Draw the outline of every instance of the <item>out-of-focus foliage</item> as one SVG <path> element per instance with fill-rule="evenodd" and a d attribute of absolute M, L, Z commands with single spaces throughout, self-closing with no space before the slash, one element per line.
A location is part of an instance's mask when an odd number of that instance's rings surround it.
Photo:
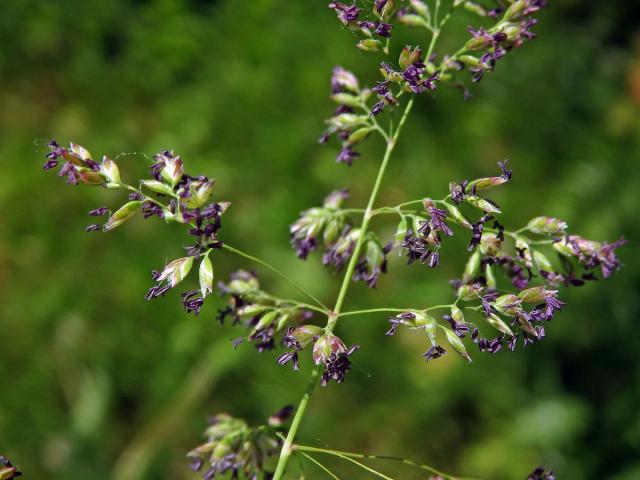
<path fill-rule="evenodd" d="M 281 406 L 298 401 L 307 380 L 308 358 L 301 373 L 275 365 L 276 351 L 259 356 L 247 344 L 234 351 L 229 341 L 238 333 L 217 324 L 212 304 L 197 319 L 184 314 L 176 298 L 143 302 L 152 268 L 182 254 L 183 230 L 140 218 L 107 235 L 84 233 L 89 208 L 117 202 L 103 189 L 69 188 L 40 171 L 45 140 L 77 141 L 97 153 L 146 152 L 172 147 L 188 161 L 191 169 L 216 178 L 217 195 L 234 203 L 225 218 L 224 240 L 274 262 L 330 304 L 337 292 L 337 280 L 321 268 L 318 257 L 300 263 L 288 246 L 287 224 L 334 188 L 351 188 L 353 205 L 363 205 L 379 161 L 381 145 L 372 140 L 351 169 L 334 163 L 335 149 L 315 144 L 331 106 L 328 83 L 332 66 L 340 63 L 373 84 L 380 56 L 359 52 L 323 1 L 64 0 L 40 2 L 17 0 L 0 4 L 0 203 L 2 214 L 0 244 L 0 451 L 21 467 L 27 478 L 192 479 L 184 454 L 198 442 L 207 414 L 225 410 L 254 424 Z M 494 173 L 496 161 L 509 157 L 515 178 L 496 198 L 505 208 L 504 224 L 518 228 L 514 220 L 546 214 L 566 219 L 575 233 L 611 241 L 623 234 L 632 242 L 620 252 L 626 267 L 614 278 L 565 293 L 568 306 L 549 326 L 545 342 L 494 356 L 477 355 L 471 365 L 452 355 L 426 365 L 421 356 L 427 340 L 404 330 L 392 338 L 383 336 L 388 324 L 382 316 L 344 318 L 339 327 L 341 338 L 361 344 L 348 382 L 318 390 L 299 434 L 306 444 L 411 457 L 453 472 L 488 479 L 521 479 L 539 463 L 555 468 L 559 478 L 631 480 L 640 476 L 640 373 L 638 336 L 640 261 L 637 254 L 640 171 L 640 37 L 637 1 L 581 2 L 567 0 L 543 12 L 538 39 L 504 60 L 474 91 L 474 101 L 464 102 L 459 91 L 438 90 L 433 100 L 423 98 L 403 135 L 379 203 L 392 204 L 429 194 L 444 196 L 449 180 Z M 354 284 L 347 307 L 431 305 L 450 301 L 447 279 L 457 276 L 465 259 L 452 253 L 464 247 L 460 238 L 443 252 L 444 266 L 438 271 L 407 267 L 395 257 L 375 292 Z M 472 16 L 450 23 L 442 47 L 459 45 Z M 142 155 L 121 156 L 122 175 L 135 179 L 147 163 Z M 219 253 L 215 257 L 217 276 L 251 264 Z M 258 269 L 264 285 L 278 294 L 295 295 L 280 279 Z M 423 34 L 408 30 L 394 38 L 395 42 L 425 43 Z M 378 465 L 401 478 L 424 478 L 417 472 Z M 392 227 L 376 219 L 375 229 L 392 236 Z M 325 478 L 311 464 L 306 478 Z M 352 473 L 348 465 L 334 464 L 336 472 Z"/>

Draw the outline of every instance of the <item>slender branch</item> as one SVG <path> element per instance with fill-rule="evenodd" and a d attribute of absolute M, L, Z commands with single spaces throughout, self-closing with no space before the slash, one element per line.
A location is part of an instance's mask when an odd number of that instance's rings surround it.
<path fill-rule="evenodd" d="M 303 302 L 291 299 L 282 298 L 269 294 L 265 292 L 259 292 L 261 297 L 272 301 L 276 304 L 277 307 L 285 306 L 290 306 L 298 308 L 302 308 L 312 310 L 326 315 L 327 311 L 320 307 L 316 306 Z"/>
<path fill-rule="evenodd" d="M 403 309 L 399 308 L 377 308 L 344 312 L 337 315 L 341 317 L 374 313 L 379 313 L 383 312 L 394 313 L 398 313 L 412 311 L 429 311 L 437 309 L 442 309 L 451 308 L 451 303 L 446 305 L 440 305 L 429 307 L 424 309 L 408 308 Z"/>
<path fill-rule="evenodd" d="M 414 200 L 402 203 L 391 208 L 397 209 L 401 209 L 403 207 L 416 204 L 422 204 L 423 200 L 421 199 L 417 200 Z"/>
<path fill-rule="evenodd" d="M 319 467 L 335 480 L 339 480 L 341 479 L 330 470 L 321 463 L 314 458 L 307 454 L 301 451 L 298 451 L 297 454 L 301 455 L 306 458 L 310 461 L 315 464 Z"/>
<path fill-rule="evenodd" d="M 293 450 L 301 452 L 304 451 L 309 451 L 328 454 L 338 457 L 353 463 L 377 476 L 386 480 L 394 480 L 394 479 L 354 459 L 355 458 L 370 458 L 372 457 L 362 454 L 353 454 L 334 450 L 303 446 L 295 445 Z"/>
<path fill-rule="evenodd" d="M 301 445 L 295 445 L 294 447 L 295 451 L 302 453 L 304 451 L 329 454 L 343 458 L 347 457 L 354 458 L 376 460 L 385 460 L 401 462 L 416 468 L 426 470 L 447 480 L 474 480 L 474 479 L 463 477 L 456 477 L 442 472 L 428 465 L 423 464 L 419 464 L 410 460 L 399 457 L 378 455 L 363 454 L 326 449 Z"/>
<path fill-rule="evenodd" d="M 274 475 L 273 480 L 280 480 L 284 473 L 287 462 L 292 452 L 292 446 L 298 429 L 308 404 L 309 400 L 316 385 L 319 374 L 320 374 L 321 366 L 314 368 L 311 377 L 304 394 L 298 406 L 290 428 L 283 444 L 280 454 L 279 460 Z"/>
<path fill-rule="evenodd" d="M 261 259 L 239 250 L 225 243 L 221 248 L 253 261 L 267 268 L 278 275 L 288 283 L 293 286 L 299 291 L 313 301 L 320 307 L 322 308 L 322 312 L 325 313 L 329 311 L 329 308 L 315 296 L 302 287 L 297 283 L 272 265 Z"/>

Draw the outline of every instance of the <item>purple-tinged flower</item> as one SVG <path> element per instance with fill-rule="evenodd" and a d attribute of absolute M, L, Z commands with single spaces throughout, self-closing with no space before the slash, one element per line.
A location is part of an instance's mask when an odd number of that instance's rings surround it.
<path fill-rule="evenodd" d="M 103 228 L 103 226 L 99 224 L 91 224 L 85 228 L 85 231 L 89 232 L 92 231 L 101 231 Z"/>
<path fill-rule="evenodd" d="M 144 200 L 145 197 L 141 194 L 137 192 L 133 192 L 128 195 L 128 199 L 131 201 L 140 201 Z"/>
<path fill-rule="evenodd" d="M 333 94 L 346 92 L 357 93 L 359 92 L 359 83 L 357 77 L 351 72 L 340 66 L 336 66 L 333 70 L 331 80 L 331 93 Z"/>
<path fill-rule="evenodd" d="M 22 472 L 15 466 L 12 463 L 7 457 L 0 455 L 0 479 L 5 480 L 11 480 L 22 476 Z"/>
<path fill-rule="evenodd" d="M 488 317 L 492 312 L 492 303 L 494 303 L 497 298 L 498 298 L 499 294 L 498 292 L 491 292 L 481 297 L 481 300 L 485 315 L 486 316 Z"/>
<path fill-rule="evenodd" d="M 151 165 L 149 170 L 151 175 L 158 181 L 162 182 L 165 181 L 170 183 L 174 188 L 182 179 L 184 174 L 183 163 L 180 157 L 173 152 L 164 149 L 154 156 L 155 163 Z"/>
<path fill-rule="evenodd" d="M 393 317 L 387 318 L 391 325 L 390 329 L 386 333 L 387 336 L 393 336 L 395 333 L 399 325 L 406 325 L 413 326 L 417 317 L 415 313 L 411 312 L 403 312 Z"/>
<path fill-rule="evenodd" d="M 181 293 L 183 307 L 187 313 L 192 313 L 196 316 L 199 314 L 200 310 L 204 303 L 204 299 L 201 294 L 200 290 L 194 290 Z"/>
<path fill-rule="evenodd" d="M 170 289 L 174 287 L 183 280 L 184 280 L 190 271 L 193 265 L 194 257 L 188 256 L 173 261 L 168 264 L 167 265 L 162 272 L 152 272 L 152 279 L 158 283 L 155 286 L 151 287 L 145 297 L 147 301 L 165 294 Z"/>
<path fill-rule="evenodd" d="M 574 257 L 589 271 L 594 269 L 599 266 L 601 268 L 604 278 L 608 278 L 620 268 L 621 264 L 615 253 L 616 249 L 627 243 L 624 237 L 613 243 L 601 243 L 587 240 L 575 235 L 570 235 L 552 245 L 562 255 Z"/>
<path fill-rule="evenodd" d="M 438 345 L 433 345 L 435 346 L 430 347 L 428 351 L 421 355 L 426 359 L 427 362 L 433 359 L 437 359 L 448 352 L 442 347 Z"/>
<path fill-rule="evenodd" d="M 313 347 L 313 358 L 316 365 L 323 364 L 324 370 L 321 379 L 321 385 L 326 386 L 329 381 L 333 380 L 337 383 L 341 383 L 344 381 L 346 374 L 351 367 L 349 357 L 360 347 L 357 345 L 353 345 L 348 349 L 342 341 L 334 335 L 327 334 L 318 338 Z"/>
<path fill-rule="evenodd" d="M 540 274 L 551 286 L 556 287 L 560 285 L 567 287 L 572 286 L 576 287 L 583 286 L 586 281 L 596 281 L 597 279 L 593 273 L 589 272 L 581 274 L 578 278 L 574 272 L 570 272 L 566 274 L 555 272 L 551 272 L 543 270 L 540 270 Z"/>
<path fill-rule="evenodd" d="M 378 115 L 383 112 L 384 109 L 386 104 L 383 100 L 380 100 L 373 105 L 370 112 L 370 116 L 374 117 Z"/>
<path fill-rule="evenodd" d="M 353 165 L 352 164 L 354 159 L 358 158 L 361 155 L 350 146 L 348 145 L 343 147 L 336 158 L 336 163 L 343 163 L 349 166 Z"/>
<path fill-rule="evenodd" d="M 433 251 L 429 259 L 428 263 L 428 267 L 430 268 L 434 268 L 440 266 L 440 253 L 437 251 Z"/>
<path fill-rule="evenodd" d="M 522 291 L 517 295 L 523 302 L 534 303 L 544 302 L 544 314 L 540 313 L 536 313 L 539 317 L 541 314 L 543 318 L 548 320 L 552 318 L 556 311 L 559 311 L 565 304 L 557 298 L 558 290 L 548 290 L 542 286 L 538 287 L 533 287 Z M 540 310 L 534 310 L 537 312 Z"/>
<path fill-rule="evenodd" d="M 467 179 L 460 184 L 453 182 L 449 183 L 449 187 L 451 198 L 456 204 L 460 204 L 464 201 L 465 197 L 465 190 L 468 184 Z"/>
<path fill-rule="evenodd" d="M 63 177 L 67 177 L 67 183 L 76 185 L 81 184 L 96 186 L 107 184 L 107 179 L 101 171 L 99 164 L 92 159 L 90 153 L 84 147 L 70 142 L 69 148 L 62 148 L 54 139 L 48 144 L 50 151 L 44 156 L 48 159 L 43 166 L 43 170 L 48 170 L 57 166 L 59 162 L 58 158 L 63 158 L 65 162 L 59 171 L 58 176 Z"/>
<path fill-rule="evenodd" d="M 353 229 L 348 224 L 343 230 L 339 237 L 334 244 L 327 248 L 323 256 L 322 261 L 323 265 L 328 266 L 333 266 L 336 272 L 341 271 L 353 253 L 357 240 L 360 234 L 360 229 Z"/>
<path fill-rule="evenodd" d="M 287 405 L 276 412 L 270 416 L 268 420 L 268 424 L 273 427 L 279 427 L 286 423 L 292 415 L 296 408 L 292 405 Z"/>
<path fill-rule="evenodd" d="M 472 224 L 472 238 L 468 246 L 467 250 L 472 251 L 475 246 L 480 245 L 482 238 L 483 229 L 486 222 L 487 222 L 494 217 L 489 214 L 485 214 L 487 215 L 482 216 L 478 221 Z"/>
<path fill-rule="evenodd" d="M 290 351 L 284 353 L 277 357 L 276 362 L 281 365 L 285 365 L 290 361 L 292 362 L 293 370 L 299 370 L 298 355 L 297 351 Z"/>
<path fill-rule="evenodd" d="M 612 243 L 604 243 L 597 253 L 598 261 L 599 261 L 604 278 L 608 278 L 620 268 L 621 264 L 614 251 L 628 242 L 623 238 L 622 238 L 617 241 Z"/>
<path fill-rule="evenodd" d="M 355 267 L 353 278 L 354 281 L 365 281 L 370 288 L 375 288 L 380 274 L 387 273 L 387 255 L 391 250 L 393 246 L 393 242 L 389 242 L 382 248 L 377 240 L 370 240 L 366 242 L 365 253 Z"/>
<path fill-rule="evenodd" d="M 503 337 L 501 336 L 493 339 L 481 338 L 477 340 L 477 344 L 480 352 L 488 352 L 494 354 L 501 350 L 503 343 Z"/>
<path fill-rule="evenodd" d="M 507 348 L 511 351 L 514 351 L 516 346 L 517 340 L 519 337 L 519 335 L 515 334 L 517 335 L 512 336 L 508 342 L 507 344 Z"/>
<path fill-rule="evenodd" d="M 437 253 L 437 247 L 433 247 L 426 239 L 420 236 L 416 236 L 412 230 L 408 230 L 401 244 L 401 247 L 406 250 L 406 255 L 409 265 L 416 261 L 422 264 L 426 264 L 431 268 L 439 265 L 439 256 L 434 260 L 432 260 L 433 255 Z"/>
<path fill-rule="evenodd" d="M 154 203 L 149 201 L 143 203 L 141 211 L 144 219 L 148 218 L 152 216 L 157 216 L 160 218 L 164 218 L 164 211 L 161 207 Z"/>
<path fill-rule="evenodd" d="M 447 321 L 450 325 L 453 332 L 460 338 L 464 338 L 471 330 L 468 324 L 460 322 L 455 321 L 450 315 L 443 315 L 443 319 Z"/>
<path fill-rule="evenodd" d="M 511 180 L 512 176 L 512 170 L 511 170 L 507 168 L 507 164 L 508 160 L 503 161 L 505 162 L 499 161 L 498 164 L 502 172 L 502 178 L 506 180 L 507 181 Z"/>
<path fill-rule="evenodd" d="M 374 5 L 374 9 L 378 14 L 382 14 L 384 7 L 387 5 L 388 1 L 389 0 L 375 0 Z"/>
<path fill-rule="evenodd" d="M 447 212 L 432 205 L 428 205 L 426 208 L 427 213 L 429 214 L 431 218 L 429 224 L 431 228 L 431 231 L 436 232 L 441 231 L 447 236 L 452 236 L 453 232 L 450 227 L 446 224 Z M 423 232 L 419 232 L 425 236 L 428 236 L 429 232 Z"/>
<path fill-rule="evenodd" d="M 344 4 L 340 2 L 330 2 L 328 6 L 330 9 L 334 9 L 337 15 L 339 20 L 346 26 L 354 23 L 357 21 L 361 8 L 356 7 L 355 3 L 349 6 Z"/>
<path fill-rule="evenodd" d="M 527 480 L 556 480 L 555 474 L 554 474 L 553 470 L 545 471 L 545 468 L 541 466 L 542 467 L 538 467 L 531 472 L 527 478 Z"/>
<path fill-rule="evenodd" d="M 262 353 L 265 351 L 271 350 L 275 348 L 275 338 L 274 340 L 275 330 L 273 324 L 267 327 L 259 329 L 254 329 L 254 331 L 249 335 L 248 339 L 253 342 L 258 353 Z M 256 317 L 250 322 L 249 326 L 254 326 L 258 322 L 260 317 Z"/>
<path fill-rule="evenodd" d="M 391 37 L 391 31 L 393 27 L 391 24 L 386 23 L 382 22 L 378 22 L 378 23 L 374 31 L 375 34 L 382 37 L 387 38 Z"/>
<path fill-rule="evenodd" d="M 89 213 L 90 216 L 102 216 L 108 213 L 109 211 L 107 207 L 99 207 L 99 208 L 92 210 Z"/>

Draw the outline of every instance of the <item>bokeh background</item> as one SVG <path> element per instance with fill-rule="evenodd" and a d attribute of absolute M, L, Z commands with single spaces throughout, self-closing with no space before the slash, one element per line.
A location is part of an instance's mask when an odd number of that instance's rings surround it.
<path fill-rule="evenodd" d="M 371 85 L 377 78 L 377 54 L 361 54 L 323 1 L 69 0 L 42 2 L 19 0 L 0 4 L 0 212 L 0 452 L 20 465 L 29 479 L 193 479 L 183 455 L 200 442 L 207 415 L 223 410 L 257 424 L 282 405 L 298 402 L 308 378 L 309 360 L 298 374 L 275 364 L 276 351 L 259 356 L 247 344 L 233 352 L 229 340 L 240 333 L 215 321 L 216 303 L 211 301 L 197 319 L 182 312 L 176 294 L 150 303 L 143 301 L 151 270 L 180 255 L 187 240 L 180 228 L 137 219 L 107 235 L 84 233 L 89 208 L 117 204 L 119 195 L 100 189 L 70 187 L 40 169 L 48 138 L 81 143 L 97 155 L 176 149 L 193 171 L 216 177 L 216 198 L 232 201 L 222 233 L 225 241 L 272 261 L 330 304 L 336 296 L 338 279 L 322 269 L 317 255 L 301 263 L 288 246 L 287 226 L 302 209 L 318 204 L 332 188 L 350 188 L 354 208 L 364 204 L 380 159 L 381 143 L 371 140 L 352 169 L 334 163 L 336 144 L 322 147 L 315 143 L 333 106 L 328 98 L 331 67 L 341 63 Z M 568 220 L 573 232 L 597 239 L 629 238 L 630 242 L 620 253 L 626 267 L 612 279 L 563 293 L 569 305 L 547 328 L 548 339 L 526 349 L 489 356 L 477 354 L 471 366 L 452 354 L 427 365 L 419 354 L 426 349 L 425 337 L 407 331 L 388 339 L 384 316 L 351 317 L 340 323 L 340 336 L 361 345 L 347 383 L 317 390 L 299 434 L 304 444 L 406 456 L 454 473 L 488 479 L 522 479 L 539 463 L 555 468 L 560 479 L 639 479 L 640 475 L 640 370 L 638 337 L 640 261 L 637 254 L 640 177 L 640 9 L 635 1 L 591 2 L 567 0 L 540 14 L 539 38 L 505 58 L 481 84 L 472 86 L 474 100 L 464 103 L 459 91 L 440 89 L 432 99 L 422 99 L 403 136 L 381 193 L 380 205 L 445 193 L 449 181 L 494 173 L 496 160 L 510 158 L 515 180 L 492 196 L 504 207 L 504 224 L 517 228 L 532 217 L 545 213 Z M 346 303 L 348 308 L 447 304 L 452 295 L 446 282 L 464 267 L 462 236 L 446 247 L 440 271 L 406 267 L 397 256 L 375 292 L 355 284 Z M 465 27 L 478 21 L 470 14 L 450 23 L 439 51 L 455 48 L 466 36 Z M 134 154 L 120 157 L 121 169 L 130 180 L 144 174 L 147 158 Z M 216 275 L 222 280 L 236 267 L 255 267 L 239 258 L 216 254 Z M 257 268 L 267 289 L 283 296 L 296 294 L 270 273 Z M 381 469 L 403 479 L 425 478 L 423 473 L 378 463 Z M 425 43 L 423 31 L 397 33 L 395 54 L 403 42 Z M 368 478 L 344 464 L 331 464 L 346 478 Z M 395 225 L 376 220 L 375 229 L 389 237 Z M 320 471 L 307 464 L 306 479 L 325 478 Z M 300 477 L 294 463 L 291 478 Z"/>

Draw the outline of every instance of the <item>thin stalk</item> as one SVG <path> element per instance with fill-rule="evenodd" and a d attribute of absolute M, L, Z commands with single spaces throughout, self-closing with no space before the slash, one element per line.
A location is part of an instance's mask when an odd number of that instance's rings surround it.
<path fill-rule="evenodd" d="M 296 453 L 303 456 L 316 465 L 324 471 L 335 480 L 339 480 L 341 479 L 330 470 L 317 460 L 309 455 L 301 451 L 296 452 Z"/>
<path fill-rule="evenodd" d="M 451 303 L 446 305 L 440 305 L 429 307 L 424 309 L 408 308 L 404 309 L 398 308 L 377 308 L 361 310 L 344 312 L 339 314 L 338 316 L 341 317 L 374 313 L 380 313 L 384 312 L 393 313 L 398 313 L 412 311 L 429 311 L 437 309 L 442 309 L 451 308 Z"/>
<path fill-rule="evenodd" d="M 295 445 L 294 450 L 300 453 L 307 451 L 329 454 L 343 459 L 355 464 L 381 478 L 388 480 L 394 480 L 394 479 L 354 459 L 355 458 L 371 458 L 371 456 L 360 454 L 355 454 L 327 449 Z"/>
<path fill-rule="evenodd" d="M 346 456 L 339 454 L 334 455 L 349 462 L 350 462 L 375 475 L 385 480 L 395 480 L 395 479 L 384 474 L 348 456 Z"/>
<path fill-rule="evenodd" d="M 390 208 L 400 209 L 403 207 L 416 204 L 422 204 L 423 200 L 421 199 L 417 200 L 414 200 L 402 203 Z"/>
<path fill-rule="evenodd" d="M 303 294 L 313 301 L 324 310 L 321 312 L 325 313 L 329 311 L 328 307 L 316 297 L 286 275 L 272 265 L 261 259 L 239 250 L 225 243 L 221 248 L 253 261 L 267 268 L 279 276 Z"/>
<path fill-rule="evenodd" d="M 301 401 L 298 406 L 290 428 L 281 448 L 279 460 L 274 475 L 273 480 L 280 480 L 284 474 L 285 468 L 288 460 L 292 453 L 293 442 L 313 391 L 316 385 L 318 377 L 320 373 L 321 368 L 320 366 L 313 369 L 311 377 Z"/>

